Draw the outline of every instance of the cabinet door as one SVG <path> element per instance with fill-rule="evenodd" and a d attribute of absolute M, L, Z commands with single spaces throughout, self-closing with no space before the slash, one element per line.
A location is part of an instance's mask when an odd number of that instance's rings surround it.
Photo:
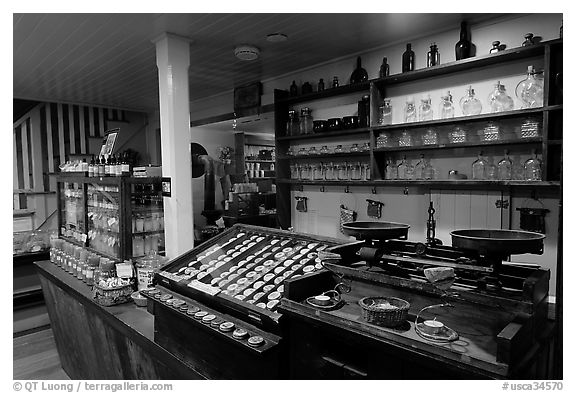
<path fill-rule="evenodd" d="M 509 229 L 509 194 L 501 191 L 463 190 L 431 190 L 430 195 L 430 199 L 433 203 L 435 211 L 436 229 L 436 237 L 442 240 L 448 245 L 450 242 L 450 232 L 457 229 L 483 228 L 488 229 Z"/>

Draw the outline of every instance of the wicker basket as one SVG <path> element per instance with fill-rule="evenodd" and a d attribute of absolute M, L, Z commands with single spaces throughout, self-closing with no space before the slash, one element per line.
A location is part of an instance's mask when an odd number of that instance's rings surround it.
<path fill-rule="evenodd" d="M 118 304 L 125 303 L 131 301 L 131 294 L 133 293 L 133 289 L 131 284 L 126 285 L 110 289 L 111 288 L 103 288 L 96 284 L 94 284 L 92 291 L 94 301 L 98 304 L 104 306 L 112 306 Z"/>
<path fill-rule="evenodd" d="M 401 325 L 407 319 L 408 311 L 410 307 L 410 303 L 402 299 L 393 297 L 364 297 L 359 302 L 360 307 L 361 305 L 363 319 L 370 323 L 386 327 L 395 327 Z"/>

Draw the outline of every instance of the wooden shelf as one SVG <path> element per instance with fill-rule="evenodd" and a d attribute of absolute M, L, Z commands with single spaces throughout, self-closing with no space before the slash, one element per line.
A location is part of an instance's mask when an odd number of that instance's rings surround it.
<path fill-rule="evenodd" d="M 364 181 L 360 180 L 356 181 L 352 180 L 308 180 L 286 179 L 277 179 L 278 183 L 284 184 L 299 185 L 337 186 L 368 186 L 372 187 L 383 186 L 452 186 L 457 187 L 461 186 L 468 187 L 472 186 L 483 187 L 487 186 L 508 187 L 559 187 L 561 182 L 555 181 L 529 181 L 507 180 L 414 180 L 374 180 Z"/>
<path fill-rule="evenodd" d="M 485 121 L 495 121 L 508 118 L 523 117 L 533 114 L 542 114 L 546 108 L 540 107 L 542 108 L 537 108 L 521 109 L 504 112 L 483 114 L 468 116 L 464 116 L 447 119 L 443 119 L 406 123 L 393 124 L 393 125 L 377 126 L 371 127 L 375 131 L 387 131 L 401 129 L 425 128 L 430 127 L 474 122 Z"/>
<path fill-rule="evenodd" d="M 515 139 L 491 141 L 485 141 L 469 142 L 448 144 L 430 145 L 406 146 L 387 147 L 374 149 L 374 153 L 383 152 L 408 151 L 440 150 L 441 149 L 453 149 L 469 147 L 489 146 L 498 145 L 516 145 L 521 144 L 542 143 L 542 137 L 535 137 L 533 138 Z"/>
<path fill-rule="evenodd" d="M 245 163 L 268 163 L 272 164 L 276 162 L 273 160 L 261 160 L 257 159 L 255 160 L 251 160 L 245 159 Z"/>
<path fill-rule="evenodd" d="M 548 143 L 548 145 L 552 146 L 557 145 L 563 145 L 563 141 L 561 140 L 549 140 Z"/>
<path fill-rule="evenodd" d="M 456 61 L 436 66 L 398 74 L 374 80 L 373 83 L 378 87 L 385 85 L 387 86 L 397 84 L 447 75 L 463 71 L 466 71 L 496 65 L 506 62 L 527 58 L 538 56 L 543 56 L 545 51 L 545 46 L 554 42 L 554 40 L 527 47 L 520 47 L 508 49 L 494 54 L 489 54 Z"/>
<path fill-rule="evenodd" d="M 289 160 L 322 159 L 336 158 L 357 157 L 368 157 L 371 153 L 368 151 L 363 151 L 361 152 L 355 152 L 351 153 L 351 152 L 338 153 L 326 154 L 306 155 L 284 156 L 277 158 L 280 160 Z"/>
<path fill-rule="evenodd" d="M 272 179 L 276 179 L 276 177 L 274 176 L 270 176 L 266 177 L 248 177 L 249 180 L 263 180 Z"/>
<path fill-rule="evenodd" d="M 314 92 L 302 95 L 292 97 L 288 97 L 277 101 L 278 104 L 292 105 L 308 101 L 316 100 L 321 99 L 348 94 L 364 91 L 368 91 L 370 88 L 371 81 L 367 81 L 352 85 L 346 85 L 340 86 L 336 88 L 328 88 L 322 91 L 318 92 Z"/>
<path fill-rule="evenodd" d="M 302 140 L 320 138 L 329 138 L 335 136 L 348 136 L 366 133 L 372 128 L 368 127 L 364 127 L 366 128 L 348 129 L 346 130 L 330 131 L 305 135 L 291 136 L 282 136 L 277 138 L 277 140 Z"/>

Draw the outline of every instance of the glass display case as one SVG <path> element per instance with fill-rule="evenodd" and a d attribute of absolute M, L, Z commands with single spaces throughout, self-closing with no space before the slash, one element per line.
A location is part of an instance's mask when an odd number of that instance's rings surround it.
<path fill-rule="evenodd" d="M 120 261 L 144 256 L 153 253 L 164 254 L 164 223 L 161 178 L 103 177 L 99 178 L 80 176 L 76 174 L 60 174 L 57 178 L 59 237 L 81 246 L 87 247 L 101 255 Z"/>

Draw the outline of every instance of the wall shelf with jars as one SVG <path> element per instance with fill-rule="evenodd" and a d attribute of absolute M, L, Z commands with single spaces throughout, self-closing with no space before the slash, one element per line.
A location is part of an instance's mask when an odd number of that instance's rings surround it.
<path fill-rule="evenodd" d="M 386 76 L 357 84 L 291 97 L 287 91 L 275 90 L 275 120 L 278 187 L 277 203 L 281 228 L 290 227 L 290 188 L 295 185 L 309 185 L 406 186 L 493 188 L 506 187 L 559 187 L 563 133 L 562 66 L 562 39 L 483 55 L 395 75 Z M 342 110 L 331 114 L 333 118 L 318 122 L 316 115 L 319 111 L 313 105 L 325 108 L 327 102 Z M 345 149 L 334 153 L 337 145 L 350 145 L 352 141 L 369 148 L 355 153 Z M 306 123 L 305 130 L 296 122 L 303 108 Z M 333 176 L 346 166 L 347 174 Z"/>
<path fill-rule="evenodd" d="M 164 220 L 161 178 L 105 177 L 87 177 L 74 174 L 61 174 L 56 177 L 57 183 L 59 237 L 69 242 L 116 261 L 142 257 L 151 253 L 164 253 Z"/>

